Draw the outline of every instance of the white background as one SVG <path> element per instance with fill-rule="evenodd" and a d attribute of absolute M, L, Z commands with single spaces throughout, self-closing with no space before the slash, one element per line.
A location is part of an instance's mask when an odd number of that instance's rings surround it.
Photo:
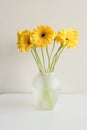
<path fill-rule="evenodd" d="M 34 62 L 30 53 L 28 53 L 25 55 L 21 54 L 17 48 L 16 44 L 17 42 L 17 30 L 31 29 L 31 30 L 39 24 L 43 24 L 48 25 L 55 29 L 56 31 L 60 30 L 64 28 L 68 28 L 72 27 L 77 29 L 79 32 L 79 44 L 77 48 L 69 50 L 67 48 L 62 55 L 58 64 L 55 70 L 61 80 L 62 86 L 62 92 L 78 93 L 82 93 L 87 94 L 87 56 L 87 5 L 87 1 L 85 0 L 0 0 L 0 93 L 9 92 L 30 92 L 32 87 L 32 80 L 34 76 L 38 73 L 38 70 Z"/>

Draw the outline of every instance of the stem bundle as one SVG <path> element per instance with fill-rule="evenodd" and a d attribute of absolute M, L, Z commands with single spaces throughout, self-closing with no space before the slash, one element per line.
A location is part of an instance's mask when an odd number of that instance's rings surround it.
<path fill-rule="evenodd" d="M 43 73 L 49 72 L 53 72 L 56 64 L 60 56 L 64 49 L 65 48 L 61 46 L 59 47 L 58 48 L 55 54 L 53 55 L 55 56 L 52 56 L 55 46 L 55 39 L 52 47 L 51 53 L 49 54 L 48 46 L 46 46 L 46 51 L 48 62 L 47 68 L 46 66 L 45 62 L 46 64 L 44 52 L 42 47 L 41 49 L 42 60 L 42 62 L 39 55 L 37 51 L 35 46 L 33 46 L 33 48 L 31 50 L 32 55 L 38 67 L 40 72 Z"/>

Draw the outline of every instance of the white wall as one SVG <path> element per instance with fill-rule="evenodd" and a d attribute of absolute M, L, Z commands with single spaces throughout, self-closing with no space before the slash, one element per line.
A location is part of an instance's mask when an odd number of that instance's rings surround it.
<path fill-rule="evenodd" d="M 17 30 L 22 29 L 22 30 L 28 28 L 28 29 L 32 29 L 38 24 L 46 24 L 53 27 L 56 31 L 61 29 L 66 28 L 72 27 L 78 29 L 80 35 L 79 40 L 79 45 L 76 49 L 68 50 L 66 49 L 62 56 L 61 56 L 59 64 L 57 64 L 56 71 L 60 78 L 62 83 L 62 91 L 65 92 L 74 92 L 87 93 L 87 40 L 87 1 L 85 0 L 0 0 L 0 93 L 7 92 L 28 92 L 31 90 L 32 86 L 32 80 L 38 71 L 36 66 L 35 66 L 34 62 L 30 53 L 28 53 L 24 55 L 19 52 L 16 47 L 17 38 L 16 34 Z"/>

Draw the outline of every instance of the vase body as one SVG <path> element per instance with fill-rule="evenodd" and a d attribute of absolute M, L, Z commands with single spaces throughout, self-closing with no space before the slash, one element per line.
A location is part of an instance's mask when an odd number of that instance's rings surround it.
<path fill-rule="evenodd" d="M 53 72 L 49 73 L 42 74 L 40 72 L 38 75 L 37 74 L 33 80 L 32 85 L 33 85 L 32 92 L 34 96 L 35 104 L 39 109 L 48 110 L 49 110 L 53 109 L 58 99 L 60 92 L 60 82 L 58 76 Z"/>

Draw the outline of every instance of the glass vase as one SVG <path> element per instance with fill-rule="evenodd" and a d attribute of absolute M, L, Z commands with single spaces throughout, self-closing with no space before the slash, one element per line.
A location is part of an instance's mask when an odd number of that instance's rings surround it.
<path fill-rule="evenodd" d="M 38 76 L 37 74 L 33 80 L 32 84 L 33 86 L 32 91 L 34 98 L 35 104 L 39 109 L 46 110 L 52 110 L 54 107 L 58 99 L 60 92 L 60 82 L 58 76 L 53 72 L 49 73 L 45 73 L 43 74 L 39 73 Z"/>

